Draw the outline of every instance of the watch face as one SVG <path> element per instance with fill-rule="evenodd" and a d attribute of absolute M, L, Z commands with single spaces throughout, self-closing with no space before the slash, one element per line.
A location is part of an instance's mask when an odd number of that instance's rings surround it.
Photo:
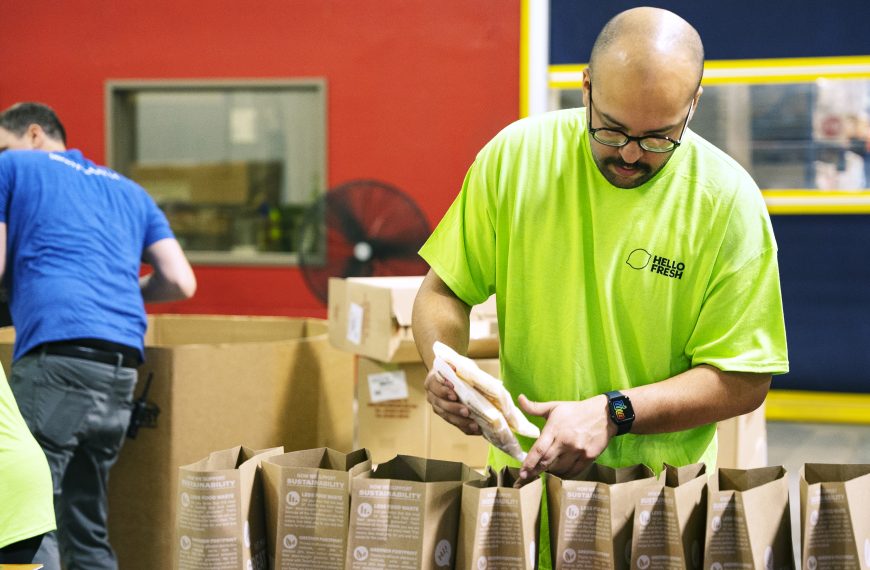
<path fill-rule="evenodd" d="M 634 411 L 626 397 L 619 397 L 610 401 L 611 411 L 612 411 L 611 415 L 615 423 L 620 424 L 633 421 L 634 419 Z"/>
<path fill-rule="evenodd" d="M 623 435 L 630 432 L 635 417 L 634 410 L 628 397 L 617 391 L 607 393 L 611 419 L 617 427 L 617 431 L 616 435 Z"/>
<path fill-rule="evenodd" d="M 619 423 L 626 421 L 628 418 L 629 409 L 624 400 L 620 399 L 612 402 L 612 407 L 615 420 Z"/>

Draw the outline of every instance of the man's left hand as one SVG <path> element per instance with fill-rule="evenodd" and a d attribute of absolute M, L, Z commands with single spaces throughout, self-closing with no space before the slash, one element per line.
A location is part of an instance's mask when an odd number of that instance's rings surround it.
<path fill-rule="evenodd" d="M 583 401 L 566 401 L 534 402 L 521 395 L 519 399 L 520 408 L 527 414 L 543 417 L 547 420 L 540 436 L 532 446 L 521 468 L 516 486 L 521 486 L 537 478 L 541 472 L 546 471 L 567 479 L 575 477 L 589 465 L 604 451 L 610 440 L 616 433 L 616 426 L 609 420 L 606 396 L 600 395 Z"/>

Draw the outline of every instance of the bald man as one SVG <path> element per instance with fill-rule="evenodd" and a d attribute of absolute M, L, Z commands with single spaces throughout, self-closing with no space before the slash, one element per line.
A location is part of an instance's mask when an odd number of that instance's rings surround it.
<path fill-rule="evenodd" d="M 677 466 L 701 461 L 716 467 L 716 422 L 757 409 L 768 392 L 771 376 L 789 371 L 775 242 L 761 192 L 748 174 L 734 161 L 688 128 L 702 92 L 703 48 L 699 34 L 681 17 L 662 9 L 638 8 L 616 15 L 599 34 L 583 77 L 584 108 L 563 110 L 525 119 L 508 126 L 482 149 L 468 171 L 461 192 L 420 253 L 432 265 L 415 302 L 412 330 L 425 363 L 432 367 L 432 343 L 438 339 L 462 353 L 467 349 L 470 307 L 496 293 L 500 330 L 502 378 L 526 414 L 543 428 L 539 439 L 521 441 L 528 454 L 520 473 L 526 483 L 544 471 L 571 478 L 595 461 L 615 467 L 644 463 L 658 471 L 664 462 Z M 429 401 L 438 415 L 467 434 L 481 434 L 447 380 L 431 371 L 425 381 Z M 491 447 L 489 463 L 497 468 L 517 462 Z M 546 537 L 542 535 L 541 552 L 547 557 Z"/>

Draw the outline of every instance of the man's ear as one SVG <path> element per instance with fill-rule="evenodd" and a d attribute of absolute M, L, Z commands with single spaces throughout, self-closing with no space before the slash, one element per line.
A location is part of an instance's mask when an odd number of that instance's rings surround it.
<path fill-rule="evenodd" d="M 694 97 L 694 102 L 691 115 L 689 119 L 690 121 L 694 115 L 697 111 L 699 103 L 699 100 L 703 92 L 703 87 L 699 86 Z"/>
<path fill-rule="evenodd" d="M 591 86 L 591 73 L 588 66 L 582 71 L 582 96 L 583 106 L 587 108 L 589 107 L 589 97 Z"/>
<path fill-rule="evenodd" d="M 45 145 L 47 137 L 44 131 L 40 125 L 33 123 L 27 129 L 24 137 L 31 149 L 42 150 Z"/>

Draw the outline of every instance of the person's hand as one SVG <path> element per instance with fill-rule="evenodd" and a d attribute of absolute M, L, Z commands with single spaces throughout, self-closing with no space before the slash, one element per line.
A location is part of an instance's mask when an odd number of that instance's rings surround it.
<path fill-rule="evenodd" d="M 546 471 L 567 479 L 575 477 L 594 461 L 606 448 L 610 440 L 616 433 L 616 427 L 609 419 L 606 407 L 607 401 L 603 395 L 580 401 L 531 402 L 522 394 L 519 399 L 520 408 L 527 414 L 543 417 L 547 420 L 540 436 L 532 446 L 521 468 L 519 477 L 515 486 L 519 487 L 537 478 L 541 472 Z"/>
<path fill-rule="evenodd" d="M 481 435 L 481 430 L 477 423 L 471 418 L 468 407 L 459 401 L 452 384 L 433 369 L 429 371 L 424 383 L 427 394 L 427 399 L 436 414 L 468 435 Z"/>

